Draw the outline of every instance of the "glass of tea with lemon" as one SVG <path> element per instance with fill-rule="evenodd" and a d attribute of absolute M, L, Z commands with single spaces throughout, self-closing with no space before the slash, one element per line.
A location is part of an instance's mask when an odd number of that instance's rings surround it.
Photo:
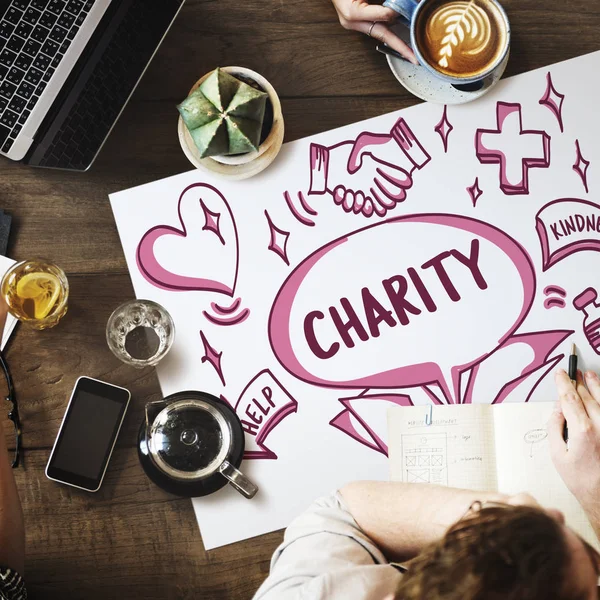
<path fill-rule="evenodd" d="M 36 329 L 43 329 L 54 327 L 67 312 L 68 282 L 64 272 L 56 265 L 44 260 L 39 259 L 19 262 L 12 266 L 5 274 L 0 284 L 0 291 L 8 306 L 9 312 L 20 321 Z"/>

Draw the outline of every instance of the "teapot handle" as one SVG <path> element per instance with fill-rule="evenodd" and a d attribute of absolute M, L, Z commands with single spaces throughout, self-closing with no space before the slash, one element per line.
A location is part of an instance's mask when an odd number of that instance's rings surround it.
<path fill-rule="evenodd" d="M 249 499 L 253 498 L 258 491 L 258 487 L 253 483 L 240 471 L 227 461 L 225 461 L 219 466 L 219 471 L 237 491 L 245 497 Z"/>

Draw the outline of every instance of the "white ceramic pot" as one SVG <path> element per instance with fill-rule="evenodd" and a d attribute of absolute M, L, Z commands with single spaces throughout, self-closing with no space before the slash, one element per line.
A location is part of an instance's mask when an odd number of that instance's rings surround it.
<path fill-rule="evenodd" d="M 284 124 L 280 100 L 274 88 L 263 76 L 247 68 L 235 67 L 222 67 L 222 70 L 234 76 L 238 75 L 255 80 L 268 95 L 273 109 L 273 122 L 271 130 L 266 138 L 260 145 L 258 150 L 239 155 L 201 158 L 190 134 L 182 118 L 178 119 L 178 135 L 181 146 L 188 160 L 197 168 L 209 171 L 229 179 L 246 179 L 260 172 L 272 163 L 282 146 L 284 135 Z M 211 73 L 207 73 L 195 83 L 190 92 L 194 92 Z"/>

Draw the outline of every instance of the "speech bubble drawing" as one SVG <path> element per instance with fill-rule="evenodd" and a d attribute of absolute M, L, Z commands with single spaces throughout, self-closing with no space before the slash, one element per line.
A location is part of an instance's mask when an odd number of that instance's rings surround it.
<path fill-rule="evenodd" d="M 496 227 L 472 218 L 446 214 L 418 214 L 395 218 L 363 228 L 318 249 L 297 266 L 280 288 L 271 310 L 268 327 L 272 351 L 286 370 L 299 379 L 318 386 L 340 388 L 388 388 L 438 384 L 449 402 L 456 402 L 459 396 L 460 374 L 487 357 L 519 327 L 529 312 L 534 298 L 536 281 L 531 259 L 520 244 Z"/>
<path fill-rule="evenodd" d="M 550 202 L 540 209 L 536 216 L 536 229 L 540 242 L 542 254 L 542 270 L 546 271 L 555 264 L 574 253 L 584 251 L 600 251 L 600 205 L 586 200 L 575 198 L 563 198 Z"/>
<path fill-rule="evenodd" d="M 529 444 L 538 443 L 544 440 L 548 435 L 547 430 L 541 428 L 537 429 L 531 430 L 526 433 L 524 437 L 524 441 Z"/>
<path fill-rule="evenodd" d="M 538 428 L 529 431 L 525 433 L 524 438 L 525 443 L 529 444 L 530 448 L 529 456 L 532 457 L 533 455 L 533 444 L 539 443 L 543 441 L 548 437 L 548 433 L 546 429 L 542 428 Z"/>

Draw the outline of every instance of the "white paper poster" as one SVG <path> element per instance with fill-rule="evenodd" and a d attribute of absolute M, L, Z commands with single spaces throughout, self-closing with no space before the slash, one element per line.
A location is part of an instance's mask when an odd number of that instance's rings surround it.
<path fill-rule="evenodd" d="M 176 342 L 158 369 L 163 394 L 197 388 L 225 398 L 236 410 L 247 434 L 244 470 L 261 488 L 250 502 L 229 488 L 193 502 L 207 549 L 284 527 L 315 498 L 355 479 L 387 479 L 386 409 L 393 404 L 554 401 L 552 371 L 567 364 L 565 356 L 572 341 L 578 345 L 581 367 L 600 369 L 600 126 L 597 78 L 585 76 L 600 71 L 600 52 L 505 80 L 483 99 L 464 106 L 420 105 L 285 145 L 275 163 L 265 173 L 243 182 L 229 182 L 194 171 L 112 195 L 111 201 L 136 294 L 163 304 L 176 321 Z"/>

